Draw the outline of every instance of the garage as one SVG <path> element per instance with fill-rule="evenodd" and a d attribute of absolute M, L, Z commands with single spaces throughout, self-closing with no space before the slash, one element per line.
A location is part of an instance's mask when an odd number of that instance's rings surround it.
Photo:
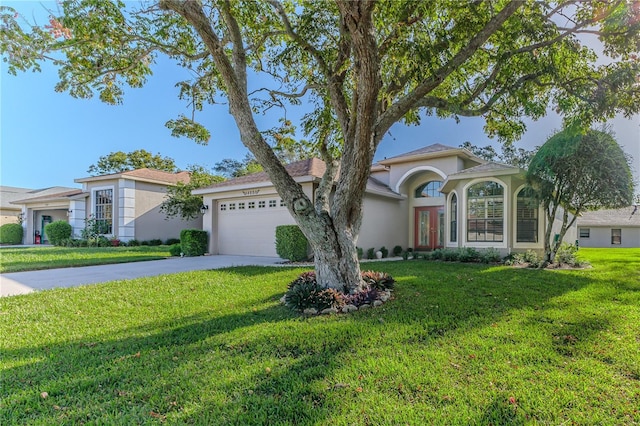
<path fill-rule="evenodd" d="M 218 220 L 217 233 L 218 242 L 217 246 L 220 254 L 235 255 L 269 256 L 277 256 L 275 246 L 275 228 L 280 225 L 295 223 L 287 209 L 276 195 L 269 196 L 226 199 L 218 200 L 217 205 Z"/>

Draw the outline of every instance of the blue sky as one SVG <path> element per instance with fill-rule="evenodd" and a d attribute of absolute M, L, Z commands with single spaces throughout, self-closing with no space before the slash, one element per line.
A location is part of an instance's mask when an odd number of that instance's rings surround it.
<path fill-rule="evenodd" d="M 128 152 L 141 149 L 173 158 L 181 169 L 193 163 L 208 167 L 225 158 L 242 159 L 248 150 L 240 143 L 239 133 L 225 105 L 207 107 L 197 118 L 211 130 L 212 138 L 207 146 L 199 145 L 189 140 L 174 138 L 164 126 L 165 122 L 181 114 L 190 115 L 186 103 L 177 99 L 178 89 L 173 85 L 184 76 L 185 71 L 165 60 L 161 60 L 143 89 L 126 89 L 124 104 L 119 106 L 106 105 L 95 99 L 85 100 L 75 99 L 65 93 L 56 93 L 57 72 L 51 65 L 45 65 L 41 73 L 24 73 L 13 76 L 8 74 L 4 62 L 0 67 L 0 184 L 19 187 L 38 188 L 53 186 L 79 187 L 72 180 L 89 175 L 85 171 L 101 157 L 115 151 Z M 482 131 L 483 122 L 481 118 L 462 118 L 460 122 L 427 117 L 418 128 L 396 124 L 385 137 L 378 150 L 376 160 L 406 152 L 435 143 L 457 146 L 466 141 L 482 146 L 489 144 L 498 146 L 497 142 L 488 138 Z M 633 157 L 634 179 L 640 183 L 640 115 L 630 120 L 619 118 L 612 122 L 618 141 L 625 151 Z M 517 145 L 530 149 L 543 143 L 553 132 L 561 127 L 561 119 L 555 115 L 528 124 L 528 131 Z M 28 17 L 32 9 L 43 10 L 39 3 L 10 3 Z M 260 117 L 259 124 L 265 129 L 276 122 L 278 116 Z"/>

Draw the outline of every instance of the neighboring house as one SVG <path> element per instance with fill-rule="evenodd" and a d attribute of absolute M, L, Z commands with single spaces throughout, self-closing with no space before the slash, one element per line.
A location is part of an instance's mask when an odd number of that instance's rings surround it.
<path fill-rule="evenodd" d="M 435 144 L 421 149 L 383 160 L 373 165 L 364 198 L 362 225 L 357 245 L 365 250 L 384 247 L 390 250 L 397 245 L 425 251 L 443 247 L 455 247 L 496 248 L 503 254 L 530 249 L 542 251 L 546 218 L 541 207 L 532 205 L 525 182 L 524 170 L 503 164 L 487 162 L 464 149 Z M 218 183 L 192 192 L 201 195 L 208 209 L 203 219 L 203 229 L 209 232 L 209 249 L 212 254 L 226 254 L 275 256 L 275 229 L 278 225 L 295 223 L 266 174 L 262 172 Z M 289 164 L 286 168 L 311 199 L 325 169 L 324 163 L 317 158 Z M 575 240 L 575 226 L 565 238 Z"/>
<path fill-rule="evenodd" d="M 0 226 L 9 223 L 19 223 L 20 221 L 21 207 L 11 204 L 11 202 L 20 198 L 25 198 L 34 189 L 5 186 L 0 186 Z"/>
<path fill-rule="evenodd" d="M 15 201 L 47 196 L 67 191 L 74 190 L 74 188 L 60 187 L 59 186 L 46 188 L 36 189 L 23 188 L 6 186 L 0 186 L 0 191 L 1 225 L 8 223 L 19 223 L 26 220 L 20 205 L 14 203 Z"/>
<path fill-rule="evenodd" d="M 636 205 L 618 209 L 613 209 L 584 212 L 577 220 L 578 236 L 579 245 L 582 247 L 640 247 L 640 206 Z"/>
<path fill-rule="evenodd" d="M 173 173 L 149 169 L 139 169 L 113 174 L 75 179 L 75 182 L 83 184 L 81 189 L 66 188 L 46 195 L 15 200 L 12 204 L 21 206 L 24 218 L 25 244 L 33 244 L 38 234 L 44 239 L 43 229 L 46 224 L 58 220 L 68 221 L 72 226 L 74 237 L 79 238 L 88 218 L 105 221 L 108 228 L 104 235 L 117 238 L 125 242 L 134 239 L 141 241 L 155 239 L 179 238 L 180 230 L 187 228 L 201 229 L 202 218 L 187 221 L 177 218 L 168 219 L 160 210 L 160 205 L 165 198 L 167 186 L 174 185 L 178 182 L 188 182 L 189 178 L 188 172 Z"/>

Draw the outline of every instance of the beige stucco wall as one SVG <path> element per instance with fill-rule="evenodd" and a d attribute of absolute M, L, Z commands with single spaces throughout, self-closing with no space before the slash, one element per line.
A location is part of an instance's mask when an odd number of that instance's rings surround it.
<path fill-rule="evenodd" d="M 383 246 L 387 247 L 390 257 L 394 246 L 399 245 L 406 249 L 408 238 L 408 227 L 406 211 L 407 207 L 407 201 L 394 199 L 366 194 L 364 199 L 363 210 L 364 214 L 359 237 L 357 242 L 357 246 L 362 248 L 365 256 L 368 249 L 373 247 L 377 250 Z"/>
<path fill-rule="evenodd" d="M 177 218 L 173 218 L 167 219 L 164 213 L 160 212 L 160 204 L 164 201 L 166 193 L 166 186 L 143 182 L 135 182 L 135 219 L 134 223 L 135 231 L 135 239 L 142 241 L 154 239 L 160 239 L 164 241 L 169 238 L 178 238 L 182 229 L 202 229 L 202 218 L 200 217 L 188 221 Z"/>
<path fill-rule="evenodd" d="M 0 226 L 1 226 L 8 223 L 19 223 L 19 219 L 18 218 L 21 211 L 20 209 L 15 210 L 7 209 L 2 209 L 0 212 Z"/>
<path fill-rule="evenodd" d="M 404 194 L 403 189 L 407 189 L 406 180 L 414 176 L 418 173 L 430 171 L 437 175 L 439 180 L 444 180 L 449 175 L 457 172 L 461 170 L 462 164 L 458 157 L 452 156 L 450 157 L 439 158 L 430 160 L 416 161 L 391 165 L 389 173 L 389 185 L 393 190 Z"/>
<path fill-rule="evenodd" d="M 589 238 L 579 238 L 579 243 L 580 247 L 609 248 L 627 248 L 640 247 L 640 227 L 626 227 L 618 226 L 604 227 L 582 226 L 579 228 L 587 228 L 590 230 L 590 234 Z M 621 229 L 621 244 L 611 244 L 611 229 Z"/>

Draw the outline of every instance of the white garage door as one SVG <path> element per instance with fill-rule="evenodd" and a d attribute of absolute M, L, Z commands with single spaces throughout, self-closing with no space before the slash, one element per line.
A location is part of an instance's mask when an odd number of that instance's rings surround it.
<path fill-rule="evenodd" d="M 295 223 L 287 210 L 278 197 L 271 196 L 239 199 L 220 200 L 218 204 L 218 248 L 220 254 L 264 256 L 277 256 L 275 248 L 275 228 L 280 225 Z"/>

